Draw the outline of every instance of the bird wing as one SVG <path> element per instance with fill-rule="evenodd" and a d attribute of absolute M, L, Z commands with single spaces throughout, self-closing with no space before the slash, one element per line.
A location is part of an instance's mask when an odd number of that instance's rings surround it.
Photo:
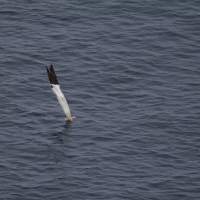
<path fill-rule="evenodd" d="M 54 84 L 57 85 L 58 84 L 59 86 L 59 83 L 56 75 L 54 69 L 52 65 L 51 64 L 50 68 L 47 68 L 46 66 L 47 72 L 49 79 L 50 84 Z"/>
<path fill-rule="evenodd" d="M 52 90 L 57 97 L 58 101 L 60 104 L 63 110 L 66 115 L 67 116 L 71 116 L 69 107 L 64 95 L 61 90 L 59 85 L 57 77 L 54 70 L 53 66 L 51 64 L 50 68 L 47 68 L 46 66 L 48 76 L 49 78 L 49 80 Z"/>

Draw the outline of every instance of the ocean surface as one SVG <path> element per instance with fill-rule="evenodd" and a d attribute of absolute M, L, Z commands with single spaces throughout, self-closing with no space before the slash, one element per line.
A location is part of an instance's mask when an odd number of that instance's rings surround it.
<path fill-rule="evenodd" d="M 10 1 L 2 0 L 0 6 L 0 76 L 1 80 L 0 95 L 0 200 L 73 200 L 86 199 L 119 200 L 123 199 L 146 200 L 200 200 L 200 8 L 199 1 L 165 1 L 161 0 L 127 1 L 114 0 L 106 1 L 66 1 L 62 0 L 54 1 Z M 66 122 L 64 113 L 50 87 L 45 66 L 54 66 L 61 88 L 69 104 L 72 115 L 77 118 L 71 123 Z"/>

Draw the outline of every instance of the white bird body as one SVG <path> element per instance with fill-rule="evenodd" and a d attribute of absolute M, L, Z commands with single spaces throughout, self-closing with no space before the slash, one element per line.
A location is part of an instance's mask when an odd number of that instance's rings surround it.
<path fill-rule="evenodd" d="M 68 103 L 67 102 L 64 95 L 61 90 L 59 85 L 57 85 L 51 84 L 52 88 L 52 90 L 57 97 L 58 100 L 63 110 L 66 115 L 66 116 L 70 116 L 71 115 Z"/>
<path fill-rule="evenodd" d="M 68 103 L 67 102 L 64 95 L 61 90 L 59 85 L 58 80 L 52 65 L 51 64 L 50 68 L 45 67 L 47 68 L 47 72 L 49 79 L 49 80 L 52 90 L 57 97 L 58 100 L 63 110 L 66 115 L 68 120 L 71 121 L 73 121 L 73 117 L 71 115 Z"/>

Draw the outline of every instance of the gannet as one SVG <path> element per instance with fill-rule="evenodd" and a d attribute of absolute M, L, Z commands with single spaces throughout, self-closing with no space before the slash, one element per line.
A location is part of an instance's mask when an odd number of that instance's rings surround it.
<path fill-rule="evenodd" d="M 73 117 L 71 115 L 69 107 L 64 95 L 61 90 L 60 87 L 58 80 L 53 67 L 51 63 L 50 68 L 46 67 L 49 80 L 51 87 L 53 91 L 57 97 L 58 101 L 60 104 L 69 121 L 73 121 Z"/>

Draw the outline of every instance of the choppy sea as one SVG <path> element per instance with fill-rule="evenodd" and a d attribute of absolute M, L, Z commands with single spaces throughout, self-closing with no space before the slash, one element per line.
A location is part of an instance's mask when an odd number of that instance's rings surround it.
<path fill-rule="evenodd" d="M 158 1 L 154 0 L 134 1 L 122 1 L 118 0 L 102 1 L 66 1 L 62 0 L 54 1 L 10 1 L 2 0 L 0 6 L 0 78 L 1 82 L 0 93 L 0 200 L 65 200 L 86 199 L 119 200 L 123 199 L 146 200 L 200 200 L 200 195 L 200 10 L 199 1 Z M 57 100 L 50 87 L 45 67 L 51 64 L 54 66 L 61 88 L 69 104 L 72 115 L 77 117 L 71 124 L 65 121 L 65 116 Z"/>

